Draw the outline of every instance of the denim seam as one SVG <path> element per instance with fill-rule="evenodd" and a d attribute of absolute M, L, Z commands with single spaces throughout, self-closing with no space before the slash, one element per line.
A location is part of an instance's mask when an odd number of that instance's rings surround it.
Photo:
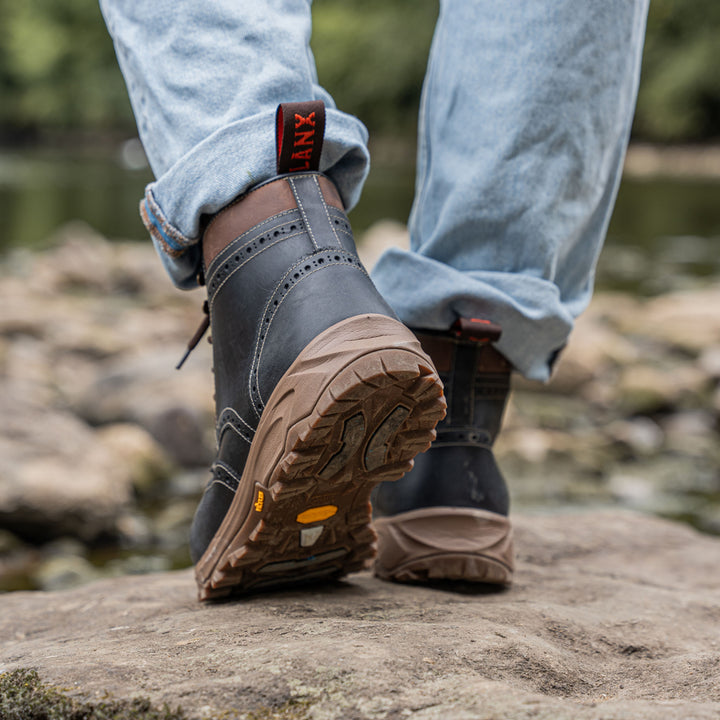
<path fill-rule="evenodd" d="M 416 178 L 414 198 L 408 222 L 408 226 L 410 233 L 410 244 L 412 249 L 417 220 L 418 208 L 425 204 L 425 199 L 428 192 L 428 184 L 430 172 L 431 150 L 429 135 L 430 118 L 429 120 L 432 89 L 436 82 L 435 78 L 437 62 L 436 56 L 439 38 L 436 34 L 431 44 L 423 89 L 421 95 L 418 117 L 416 165 Z M 437 20 L 435 33 L 445 32 L 443 21 L 443 10 L 442 6 Z M 422 240 L 418 236 L 418 241 Z"/>

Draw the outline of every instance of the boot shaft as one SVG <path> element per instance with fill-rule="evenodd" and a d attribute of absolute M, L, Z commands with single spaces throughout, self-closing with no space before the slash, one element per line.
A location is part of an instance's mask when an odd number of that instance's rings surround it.
<path fill-rule="evenodd" d="M 229 218 L 221 217 L 207 230 L 212 242 L 220 232 L 233 239 L 215 255 L 206 272 L 216 386 L 216 404 L 219 417 L 226 407 L 233 407 L 250 426 L 255 427 L 271 392 L 292 361 L 311 340 L 331 325 L 358 314 L 357 297 L 364 298 L 363 311 L 392 316 L 392 311 L 373 288 L 356 252 L 352 232 L 344 212 L 326 201 L 321 182 L 327 180 L 315 172 L 276 180 L 261 187 L 227 210 Z M 243 228 L 257 205 L 286 205 L 289 195 L 291 206 L 237 234 L 236 227 Z M 248 214 L 244 212 L 246 202 L 253 203 Z M 264 194 L 256 204 L 254 194 Z"/>
<path fill-rule="evenodd" d="M 499 337 L 500 328 L 490 323 L 464 320 L 445 333 L 422 330 L 415 331 L 424 349 L 432 359 L 444 385 L 448 408 L 446 418 L 437 426 L 437 439 L 433 446 L 456 444 L 492 446 L 500 428 L 510 388 L 511 364 L 494 347 L 491 342 Z"/>

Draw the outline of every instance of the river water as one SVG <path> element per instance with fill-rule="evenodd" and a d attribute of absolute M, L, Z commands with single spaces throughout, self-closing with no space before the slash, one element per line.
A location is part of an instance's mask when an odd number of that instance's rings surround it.
<path fill-rule="evenodd" d="M 82 220 L 107 237 L 144 240 L 146 236 L 136 211 L 145 186 L 152 178 L 137 141 L 132 140 L 111 150 L 89 152 L 40 150 L 17 152 L 0 150 L 0 253 L 11 247 L 42 247 L 47 245 L 55 231 L 66 222 Z M 597 278 L 598 289 L 621 289 L 644 295 L 653 295 L 692 283 L 693 279 L 720 274 L 720 255 L 717 251 L 717 240 L 720 236 L 720 179 L 636 179 L 625 177 L 622 184 Z M 390 161 L 376 159 L 361 202 L 350 217 L 358 235 L 378 219 L 389 218 L 404 222 L 411 207 L 413 189 L 413 168 L 410 153 L 396 153 Z"/>

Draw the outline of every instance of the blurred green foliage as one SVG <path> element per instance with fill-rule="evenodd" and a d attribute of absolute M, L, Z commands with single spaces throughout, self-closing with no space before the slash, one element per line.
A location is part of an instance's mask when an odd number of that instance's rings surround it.
<path fill-rule="evenodd" d="M 321 83 L 330 91 L 339 107 L 361 118 L 371 131 L 400 132 L 414 131 L 427 59 L 438 9 L 436 0 L 314 0 L 312 46 Z"/>
<path fill-rule="evenodd" d="M 0 0 L 0 127 L 7 133 L 66 130 L 133 131 L 132 115 L 112 47 L 95 0 Z M 315 0 L 313 44 L 320 80 L 334 96 L 340 107 L 362 118 L 372 132 L 403 134 L 413 131 L 438 0 Z M 720 3 L 716 0 L 652 0 L 639 101 L 634 128 L 635 137 L 658 141 L 699 141 L 720 137 Z"/>
<path fill-rule="evenodd" d="M 4 129 L 14 131 L 43 130 L 132 128 L 133 119 L 122 77 L 116 63 L 112 43 L 107 34 L 96 0 L 0 0 L 0 124 Z"/>
<path fill-rule="evenodd" d="M 634 130 L 635 136 L 662 141 L 694 141 L 720 137 L 720 2 L 716 0 L 651 0 L 641 80 Z"/>

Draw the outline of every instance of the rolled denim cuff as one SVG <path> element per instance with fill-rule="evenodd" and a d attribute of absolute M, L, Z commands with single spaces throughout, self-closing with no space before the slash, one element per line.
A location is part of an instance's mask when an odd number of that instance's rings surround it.
<path fill-rule="evenodd" d="M 234 123 L 217 131 L 194 147 L 157 180 L 147 186 L 145 196 L 140 204 L 140 214 L 166 269 L 177 286 L 186 289 L 196 286 L 201 263 L 200 243 L 204 217 L 208 219 L 251 188 L 273 177 L 276 173 L 275 140 L 275 112 L 260 114 Z M 357 203 L 369 169 L 369 154 L 367 148 L 367 130 L 357 118 L 328 107 L 325 136 L 320 168 L 336 185 L 347 210 Z"/>
<path fill-rule="evenodd" d="M 186 237 L 167 220 L 154 197 L 151 184 L 146 187 L 145 195 L 139 206 L 140 216 L 153 241 L 160 250 L 172 258 L 177 258 L 185 254 L 188 249 L 199 242 L 199 238 Z"/>
<path fill-rule="evenodd" d="M 461 271 L 423 255 L 391 247 L 380 257 L 371 275 L 377 288 L 406 325 L 416 328 L 446 330 L 460 317 L 476 317 L 488 319 L 502 326 L 503 332 L 496 346 L 520 373 L 529 379 L 547 381 L 559 353 L 566 343 L 574 322 L 573 315 L 562 301 L 558 287 L 550 281 L 530 275 L 492 271 Z M 590 285 L 574 309 L 579 313 L 590 299 Z"/>

